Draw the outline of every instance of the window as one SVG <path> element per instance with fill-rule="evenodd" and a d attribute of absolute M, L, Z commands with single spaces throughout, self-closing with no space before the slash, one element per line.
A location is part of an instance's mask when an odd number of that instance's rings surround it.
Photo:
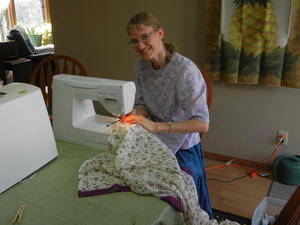
<path fill-rule="evenodd" d="M 6 40 L 5 39 L 5 35 L 7 32 L 9 26 L 8 25 L 8 6 L 9 0 L 1 0 L 0 3 L 0 41 Z"/>
<path fill-rule="evenodd" d="M 14 0 L 15 5 L 16 19 L 17 24 L 23 24 L 29 27 L 38 26 L 42 26 L 45 22 L 44 9 L 43 0 Z"/>
<path fill-rule="evenodd" d="M 2 2 L 0 5 L 0 41 L 5 41 L 5 37 L 10 28 L 11 28 L 15 25 L 19 25 L 25 28 L 29 33 L 36 32 L 42 33 L 48 35 L 48 37 L 51 32 L 51 22 L 49 10 L 49 4 L 48 0 L 0 0 Z"/>

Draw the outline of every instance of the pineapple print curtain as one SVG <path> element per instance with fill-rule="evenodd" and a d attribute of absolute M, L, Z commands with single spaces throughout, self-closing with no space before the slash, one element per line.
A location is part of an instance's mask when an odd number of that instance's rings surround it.
<path fill-rule="evenodd" d="M 300 21 L 300 0 L 206 0 L 207 9 L 206 22 L 206 37 L 207 43 L 205 68 L 213 80 L 224 80 L 230 83 L 251 84 L 259 84 L 275 86 L 282 86 L 300 88 L 300 29 L 298 28 Z"/>

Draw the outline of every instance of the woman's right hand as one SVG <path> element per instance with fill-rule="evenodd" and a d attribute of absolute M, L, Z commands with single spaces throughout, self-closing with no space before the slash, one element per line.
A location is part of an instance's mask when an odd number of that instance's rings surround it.
<path fill-rule="evenodd" d="M 156 131 L 156 123 L 146 118 L 142 115 L 137 115 L 131 114 L 129 115 L 124 116 L 121 118 L 121 122 L 133 124 L 138 124 L 142 126 L 145 129 L 151 133 L 155 133 Z"/>

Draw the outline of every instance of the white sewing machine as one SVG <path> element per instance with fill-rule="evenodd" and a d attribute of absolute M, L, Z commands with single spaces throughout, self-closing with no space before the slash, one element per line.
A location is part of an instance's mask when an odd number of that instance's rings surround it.
<path fill-rule="evenodd" d="M 55 138 L 93 147 L 98 147 L 102 148 L 107 146 L 107 133 L 110 126 L 115 122 L 119 120 L 119 116 L 129 113 L 133 109 L 136 88 L 134 82 L 88 77 L 61 74 L 54 76 L 52 87 L 53 89 L 53 127 Z M 96 114 L 93 103 L 93 100 L 100 102 L 105 109 L 116 117 L 100 115 Z"/>
<path fill-rule="evenodd" d="M 58 155 L 55 141 L 48 114 L 41 91 L 38 87 L 23 83 L 11 83 L 0 88 L 0 193 L 14 185 L 51 161 Z"/>

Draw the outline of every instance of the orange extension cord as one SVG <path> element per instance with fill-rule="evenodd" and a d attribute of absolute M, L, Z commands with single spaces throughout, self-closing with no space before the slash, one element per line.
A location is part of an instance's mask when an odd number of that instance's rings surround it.
<path fill-rule="evenodd" d="M 233 164 L 234 159 L 231 160 L 225 163 L 214 166 L 208 167 L 205 170 L 207 171 L 226 166 L 235 166 L 244 168 L 248 170 L 250 168 L 245 166 L 244 166 L 240 164 Z M 277 142 L 276 147 L 271 156 L 268 160 L 267 163 L 270 164 L 272 163 L 272 161 L 276 155 L 279 149 L 279 148 L 284 141 L 285 139 L 284 135 L 282 135 L 279 137 L 278 144 Z M 257 169 L 253 169 L 249 171 L 248 174 L 249 177 L 254 177 L 261 174 L 261 173 L 262 172 Z"/>

